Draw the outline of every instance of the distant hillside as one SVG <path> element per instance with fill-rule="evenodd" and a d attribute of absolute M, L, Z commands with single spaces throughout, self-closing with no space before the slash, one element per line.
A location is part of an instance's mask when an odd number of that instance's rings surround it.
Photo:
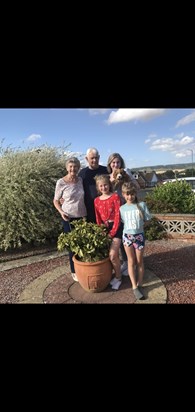
<path fill-rule="evenodd" d="M 157 171 L 164 170 L 178 170 L 189 169 L 192 167 L 192 163 L 182 163 L 178 164 L 172 164 L 164 165 L 146 166 L 142 166 L 135 168 L 131 168 L 131 170 L 138 171 L 145 171 L 150 172 L 153 170 Z"/>

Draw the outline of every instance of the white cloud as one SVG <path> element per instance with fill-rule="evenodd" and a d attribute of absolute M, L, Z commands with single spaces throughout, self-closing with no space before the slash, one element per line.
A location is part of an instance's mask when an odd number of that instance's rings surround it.
<path fill-rule="evenodd" d="M 95 115 L 104 114 L 111 109 L 88 109 L 88 110 L 90 114 L 91 115 Z"/>
<path fill-rule="evenodd" d="M 188 157 L 189 155 L 189 150 L 192 150 L 193 146 L 195 151 L 195 137 L 186 136 L 179 139 L 169 138 L 163 138 L 153 141 L 150 147 L 150 150 L 159 150 L 165 152 L 170 152 L 176 156 L 178 158 L 184 157 Z M 189 147 L 190 144 L 190 149 Z"/>
<path fill-rule="evenodd" d="M 112 111 L 109 116 L 108 120 L 106 121 L 109 125 L 114 123 L 125 122 L 136 121 L 140 120 L 145 121 L 164 114 L 166 110 L 167 109 L 119 109 L 116 111 Z"/>
<path fill-rule="evenodd" d="M 195 121 L 195 109 L 192 113 L 182 118 L 177 122 L 175 127 L 177 128 L 177 127 L 185 125 L 190 123 L 194 121 Z"/>
<path fill-rule="evenodd" d="M 186 145 L 190 143 L 194 142 L 195 139 L 192 137 L 186 136 L 182 138 L 180 142 L 181 145 Z"/>
<path fill-rule="evenodd" d="M 152 138 L 156 138 L 157 136 L 158 135 L 154 133 L 152 134 L 151 134 L 147 137 Z"/>
<path fill-rule="evenodd" d="M 182 152 L 178 153 L 176 153 L 176 158 L 182 158 L 187 156 L 187 154 Z"/>
<path fill-rule="evenodd" d="M 175 135 L 176 138 L 182 138 L 184 135 L 183 131 L 182 133 L 178 134 Z"/>
<path fill-rule="evenodd" d="M 152 144 L 150 148 L 152 150 L 160 150 L 164 151 L 168 150 L 172 150 L 173 146 L 173 139 L 169 138 L 161 138 L 163 139 L 158 139 L 152 142 Z"/>
<path fill-rule="evenodd" d="M 41 138 L 41 135 L 37 134 L 31 134 L 29 137 L 28 136 L 26 140 L 29 141 L 35 141 Z"/>
<path fill-rule="evenodd" d="M 145 142 L 146 145 L 148 143 L 151 142 L 151 139 L 146 139 Z"/>

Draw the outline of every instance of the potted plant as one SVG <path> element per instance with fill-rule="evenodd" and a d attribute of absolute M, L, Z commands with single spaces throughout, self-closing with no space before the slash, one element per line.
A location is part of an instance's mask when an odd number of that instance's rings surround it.
<path fill-rule="evenodd" d="M 112 277 L 112 266 L 109 257 L 109 253 L 110 245 L 112 240 L 108 235 L 106 225 L 98 225 L 95 223 L 89 223 L 84 219 L 72 221 L 71 223 L 74 227 L 70 233 L 61 233 L 58 238 L 57 247 L 60 252 L 66 249 L 74 253 L 73 259 L 76 273 L 80 285 L 86 290 L 92 292 L 99 292 L 105 289 L 108 285 Z"/>

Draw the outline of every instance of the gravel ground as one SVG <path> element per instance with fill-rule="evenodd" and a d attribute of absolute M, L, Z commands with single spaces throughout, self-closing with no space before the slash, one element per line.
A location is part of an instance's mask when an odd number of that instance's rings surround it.
<path fill-rule="evenodd" d="M 195 243 L 187 243 L 183 241 L 167 240 L 161 240 L 157 241 L 147 242 L 145 253 L 145 266 L 156 274 L 162 281 L 167 289 L 168 297 L 167 303 L 195 303 Z"/>
<path fill-rule="evenodd" d="M 57 267 L 64 265 L 66 257 L 62 257 L 40 262 L 31 264 L 17 268 L 11 269 L 0 273 L 0 303 L 16 303 L 18 300 L 21 293 L 28 284 L 37 278 L 41 275 Z"/>
<path fill-rule="evenodd" d="M 146 242 L 145 257 L 145 266 L 156 274 L 163 281 L 168 293 L 167 304 L 176 303 L 195 303 L 195 243 L 188 243 L 180 241 L 167 240 L 154 241 Z M 8 270 L 0 273 L 0 303 L 17 303 L 20 294 L 27 285 L 42 274 L 66 263 L 68 264 L 68 257 L 59 257 L 48 261 L 44 261 L 13 269 Z M 15 259 L 20 257 L 29 256 L 35 253 L 31 250 L 16 252 L 13 255 L 4 253 L 0 254 L 0 261 Z M 45 253 L 49 248 L 44 248 L 36 250 L 36 254 Z"/>

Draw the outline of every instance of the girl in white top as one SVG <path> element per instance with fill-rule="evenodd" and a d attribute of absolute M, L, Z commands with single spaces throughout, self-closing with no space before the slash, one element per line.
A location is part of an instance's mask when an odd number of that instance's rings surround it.
<path fill-rule="evenodd" d="M 144 264 L 143 259 L 145 242 L 144 233 L 144 228 L 145 222 L 150 220 L 152 216 L 148 210 L 147 206 L 145 202 L 138 202 L 137 193 L 135 188 L 130 181 L 129 183 L 124 183 L 122 187 L 122 194 L 126 201 L 126 203 L 120 207 L 120 211 L 121 219 L 124 224 L 122 240 L 127 257 L 128 263 L 128 271 L 132 285 L 133 291 L 136 299 L 145 299 L 143 293 L 142 286 L 144 274 Z M 137 265 L 138 274 L 138 278 L 136 281 L 136 276 L 135 267 Z"/>
<path fill-rule="evenodd" d="M 64 232 L 67 233 L 71 231 L 71 221 L 80 219 L 86 217 L 87 213 L 84 201 L 84 192 L 82 178 L 77 176 L 80 168 L 80 161 L 75 157 L 71 157 L 66 161 L 66 165 L 67 175 L 57 181 L 56 185 L 54 198 L 53 202 L 55 207 L 58 211 L 62 217 L 63 221 Z M 72 276 L 74 280 L 77 280 L 75 273 L 74 265 L 72 259 L 73 253 L 69 251 L 69 257 Z M 64 198 L 63 204 L 59 203 L 61 198 Z"/>

